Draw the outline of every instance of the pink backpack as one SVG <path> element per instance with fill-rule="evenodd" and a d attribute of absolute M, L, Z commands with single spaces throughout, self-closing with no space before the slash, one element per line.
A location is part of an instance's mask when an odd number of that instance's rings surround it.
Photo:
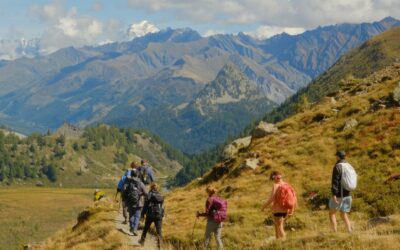
<path fill-rule="evenodd" d="M 211 215 L 212 219 L 217 223 L 220 223 L 226 220 L 227 218 L 227 205 L 228 207 L 227 201 L 219 197 L 214 197 L 213 199 L 211 209 L 212 207 Z"/>
<path fill-rule="evenodd" d="M 280 204 L 281 207 L 288 210 L 292 210 L 296 207 L 297 203 L 297 199 L 296 194 L 294 190 L 291 185 L 285 183 L 281 185 L 280 185 L 277 190 L 275 195 L 274 202 L 275 203 Z"/>

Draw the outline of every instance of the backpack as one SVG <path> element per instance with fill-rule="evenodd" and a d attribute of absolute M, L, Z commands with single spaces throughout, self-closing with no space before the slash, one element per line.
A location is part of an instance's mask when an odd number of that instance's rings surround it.
<path fill-rule="evenodd" d="M 161 219 L 164 217 L 164 212 L 163 203 L 164 199 L 162 195 L 161 197 L 161 194 L 157 192 L 153 192 L 151 194 L 150 193 L 149 204 L 147 212 L 147 216 L 152 218 Z"/>
<path fill-rule="evenodd" d="M 135 206 L 139 203 L 140 197 L 139 183 L 137 181 L 133 180 L 129 180 L 124 184 L 123 191 L 125 201 L 130 205 L 128 206 Z"/>
<path fill-rule="evenodd" d="M 220 223 L 226 220 L 227 218 L 227 208 L 228 206 L 227 201 L 219 197 L 213 197 L 211 208 L 211 216 L 213 220 L 217 223 Z"/>
<path fill-rule="evenodd" d="M 288 210 L 293 210 L 295 207 L 297 203 L 297 199 L 296 194 L 292 186 L 287 183 L 283 183 L 285 184 L 280 185 L 277 190 L 275 194 L 274 203 L 280 204 L 281 207 Z"/>
<path fill-rule="evenodd" d="M 356 189 L 357 183 L 357 175 L 354 169 L 349 163 L 345 162 L 346 163 L 340 163 L 342 172 L 341 183 L 342 188 L 347 190 L 349 191 L 353 191 Z"/>

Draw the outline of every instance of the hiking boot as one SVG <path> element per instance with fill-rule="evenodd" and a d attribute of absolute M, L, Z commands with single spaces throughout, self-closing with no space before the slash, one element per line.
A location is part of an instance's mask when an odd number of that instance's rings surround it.
<path fill-rule="evenodd" d="M 142 246 L 144 246 L 145 240 L 143 239 L 141 239 L 137 242 Z"/>
<path fill-rule="evenodd" d="M 137 230 L 136 232 L 135 230 L 131 228 L 130 231 L 134 236 L 138 236 Z"/>

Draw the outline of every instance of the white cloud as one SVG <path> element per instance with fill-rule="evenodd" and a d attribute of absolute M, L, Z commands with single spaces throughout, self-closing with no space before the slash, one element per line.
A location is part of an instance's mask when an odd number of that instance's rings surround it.
<path fill-rule="evenodd" d="M 144 9 L 149 12 L 158 12 L 169 13 L 173 16 L 194 24 L 210 23 L 219 25 L 238 24 L 253 24 L 257 23 L 261 25 L 283 27 L 296 27 L 313 28 L 319 25 L 326 25 L 347 22 L 355 22 L 372 21 L 379 20 L 387 16 L 400 17 L 400 1 L 396 0 L 355 0 L 351 1 L 345 0 L 325 1 L 317 0 L 222 0 L 217 1 L 209 0 L 194 0 L 190 1 L 184 0 L 127 0 L 132 8 L 139 8 Z"/>
<path fill-rule="evenodd" d="M 56 0 L 48 4 L 42 5 L 35 5 L 31 7 L 31 15 L 41 21 L 46 27 L 41 38 L 41 53 L 50 53 L 61 48 L 71 46 L 80 47 L 86 45 L 95 45 L 105 41 L 116 41 L 126 39 L 123 30 L 123 25 L 117 20 L 111 19 L 103 21 L 88 15 L 80 15 L 75 7 L 68 9 L 65 8 L 65 1 L 60 0 Z"/>
<path fill-rule="evenodd" d="M 261 26 L 254 31 L 250 32 L 246 32 L 246 34 L 247 34 L 258 39 L 265 39 L 284 32 L 291 35 L 294 35 L 302 33 L 306 30 L 305 29 L 300 27 L 285 27 L 271 26 L 267 26 L 263 25 L 265 26 Z"/>
<path fill-rule="evenodd" d="M 219 31 L 210 29 L 211 30 L 207 30 L 203 35 L 205 37 L 207 37 L 219 34 L 223 34 L 224 32 Z"/>
<path fill-rule="evenodd" d="M 154 25 L 150 23 L 146 20 L 140 21 L 142 22 L 132 24 L 128 29 L 127 34 L 129 38 L 134 38 L 143 36 L 149 33 L 155 33 L 159 31 L 159 28 L 158 28 Z"/>

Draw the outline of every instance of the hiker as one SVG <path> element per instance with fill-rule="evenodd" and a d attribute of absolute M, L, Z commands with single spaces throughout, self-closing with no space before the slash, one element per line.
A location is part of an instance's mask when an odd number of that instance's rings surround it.
<path fill-rule="evenodd" d="M 94 201 L 99 201 L 105 198 L 106 197 L 105 192 L 98 190 L 100 189 L 95 189 L 94 196 Z"/>
<path fill-rule="evenodd" d="M 285 240 L 286 236 L 284 229 L 284 222 L 287 217 L 292 215 L 297 204 L 297 200 L 295 192 L 293 188 L 287 183 L 282 180 L 282 174 L 277 171 L 273 171 L 270 175 L 270 180 L 274 182 L 270 197 L 264 204 L 261 210 L 263 211 L 272 204 L 272 213 L 274 222 L 275 234 L 277 239 Z"/>
<path fill-rule="evenodd" d="M 163 196 L 159 193 L 159 185 L 153 182 L 150 186 L 150 190 L 147 196 L 143 209 L 142 213 L 142 217 L 146 216 L 144 228 L 142 232 L 141 238 L 138 242 L 143 246 L 144 246 L 146 235 L 152 223 L 154 222 L 158 238 L 158 247 L 161 248 L 162 238 L 162 222 L 164 215 L 164 208 L 163 206 L 164 200 Z"/>
<path fill-rule="evenodd" d="M 329 216 L 332 229 L 336 233 L 337 229 L 336 213 L 338 209 L 340 211 L 340 215 L 345 224 L 347 230 L 350 234 L 352 231 L 351 225 L 348 216 L 349 211 L 350 213 L 352 202 L 352 197 L 349 192 L 356 188 L 357 176 L 353 168 L 346 160 L 346 155 L 345 151 L 337 151 L 336 153 L 337 161 L 333 169 L 331 186 L 332 196 L 329 202 Z"/>
<path fill-rule="evenodd" d="M 139 176 L 142 181 L 145 185 L 148 185 L 154 182 L 155 180 L 154 173 L 152 168 L 148 163 L 146 160 L 141 160 L 141 167 L 140 165 L 137 169 L 139 172 Z"/>
<path fill-rule="evenodd" d="M 205 240 L 204 245 L 205 249 L 208 249 L 209 243 L 211 238 L 211 234 L 214 233 L 217 243 L 218 249 L 223 249 L 223 244 L 221 238 L 221 233 L 223 222 L 226 218 L 226 214 L 227 204 L 225 200 L 223 200 L 216 195 L 217 191 L 213 186 L 209 186 L 205 189 L 208 195 L 205 206 L 205 211 L 206 212 L 202 213 L 197 210 L 196 217 L 207 217 L 207 223 L 205 233 Z"/>
<path fill-rule="evenodd" d="M 137 171 L 135 168 L 130 171 L 131 177 L 127 178 L 125 183 L 123 187 L 123 195 L 125 198 L 126 203 L 128 207 L 129 218 L 130 224 L 130 231 L 134 234 L 132 235 L 138 236 L 137 231 L 139 224 L 141 215 L 141 211 L 144 204 L 144 197 L 147 196 L 147 192 L 145 186 L 137 176 Z"/>
<path fill-rule="evenodd" d="M 123 213 L 124 220 L 123 224 L 127 224 L 129 220 L 128 212 L 128 208 L 126 204 L 125 198 L 122 192 L 123 186 L 129 174 L 130 177 L 130 171 L 132 170 L 126 170 L 125 173 L 120 179 L 117 185 L 117 190 L 115 196 L 115 201 L 118 202 L 117 195 L 118 197 L 118 193 L 120 193 L 122 209 Z"/>

